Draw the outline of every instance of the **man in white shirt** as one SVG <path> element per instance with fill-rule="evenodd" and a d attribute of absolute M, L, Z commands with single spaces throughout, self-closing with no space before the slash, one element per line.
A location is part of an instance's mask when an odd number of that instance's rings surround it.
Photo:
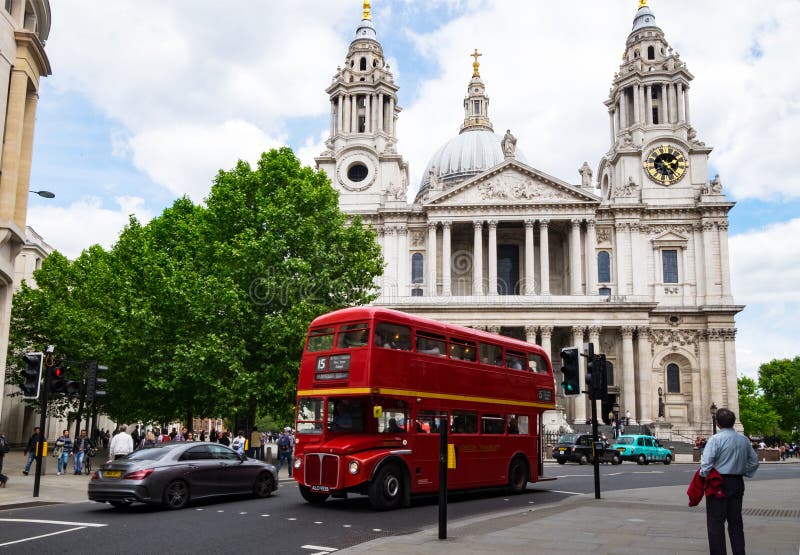
<path fill-rule="evenodd" d="M 117 434 L 113 436 L 109 448 L 109 462 L 125 456 L 133 451 L 133 437 L 126 432 L 128 426 L 124 425 L 121 425 Z"/>

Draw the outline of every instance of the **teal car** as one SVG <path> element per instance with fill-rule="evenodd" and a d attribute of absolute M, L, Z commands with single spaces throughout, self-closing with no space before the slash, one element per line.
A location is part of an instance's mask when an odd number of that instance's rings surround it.
<path fill-rule="evenodd" d="M 663 462 L 666 466 L 672 462 L 672 452 L 668 449 L 662 446 L 655 437 L 646 435 L 621 435 L 616 440 L 613 446 L 614 450 L 618 451 L 623 461 L 635 461 L 641 465 L 645 465 L 651 462 Z"/>

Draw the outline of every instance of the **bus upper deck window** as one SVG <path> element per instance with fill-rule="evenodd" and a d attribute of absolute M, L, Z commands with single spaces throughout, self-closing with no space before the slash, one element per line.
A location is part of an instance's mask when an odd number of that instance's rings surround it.
<path fill-rule="evenodd" d="M 498 366 L 503 366 L 502 349 L 498 346 L 493 344 L 479 343 L 479 349 L 480 363 L 487 364 Z"/>
<path fill-rule="evenodd" d="M 436 334 L 424 332 L 420 333 L 418 331 L 416 339 L 416 350 L 418 353 L 445 357 L 446 352 L 444 336 Z"/>
<path fill-rule="evenodd" d="M 322 351 L 331 349 L 333 347 L 334 331 L 334 327 L 328 327 L 326 328 L 322 328 L 312 329 L 309 333 L 307 348 L 308 352 Z"/>
<path fill-rule="evenodd" d="M 374 339 L 374 346 L 379 347 L 401 350 L 411 350 L 411 333 L 408 327 L 384 322 L 377 324 Z"/>
<path fill-rule="evenodd" d="M 367 345 L 369 337 L 369 328 L 367 323 L 360 323 L 356 324 L 350 324 L 340 326 L 337 348 L 352 348 L 363 347 Z"/>
<path fill-rule="evenodd" d="M 528 356 L 528 366 L 530 371 L 538 373 L 547 373 L 548 369 L 545 361 L 542 356 L 537 354 L 529 353 Z"/>
<path fill-rule="evenodd" d="M 450 342 L 450 357 L 454 359 L 475 362 L 476 358 L 476 350 L 474 342 L 452 338 Z"/>
<path fill-rule="evenodd" d="M 517 370 L 524 370 L 526 366 L 525 365 L 525 354 L 510 351 L 506 351 L 506 367 Z"/>

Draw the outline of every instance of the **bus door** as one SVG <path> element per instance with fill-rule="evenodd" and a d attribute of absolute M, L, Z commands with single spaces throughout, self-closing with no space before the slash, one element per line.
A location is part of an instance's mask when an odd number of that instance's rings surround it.
<path fill-rule="evenodd" d="M 436 411 L 418 411 L 413 421 L 413 466 L 410 470 L 412 477 L 412 491 L 416 492 L 425 491 L 434 491 L 438 488 L 439 478 L 440 426 L 448 422 L 448 414 Z"/>
<path fill-rule="evenodd" d="M 464 410 L 453 410 L 450 417 L 450 428 L 447 442 L 455 446 L 456 462 L 456 468 L 449 470 L 448 479 L 448 486 L 455 488 L 473 487 L 487 482 L 488 476 L 483 474 L 487 454 L 482 444 L 482 438 L 478 434 L 478 411 Z"/>

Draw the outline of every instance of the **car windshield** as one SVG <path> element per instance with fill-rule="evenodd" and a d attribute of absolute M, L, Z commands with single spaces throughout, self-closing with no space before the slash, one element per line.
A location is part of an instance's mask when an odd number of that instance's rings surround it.
<path fill-rule="evenodd" d="M 615 442 L 615 444 L 629 445 L 634 443 L 634 439 L 633 437 L 629 437 L 621 436 Z"/>
<path fill-rule="evenodd" d="M 127 455 L 124 460 L 159 460 L 169 455 L 172 451 L 172 449 L 161 447 L 156 447 L 152 448 L 148 448 L 140 449 Z"/>
<path fill-rule="evenodd" d="M 575 443 L 577 439 L 579 436 L 579 434 L 565 434 L 561 436 L 560 435 L 558 442 L 559 443 L 563 443 L 570 444 Z"/>

